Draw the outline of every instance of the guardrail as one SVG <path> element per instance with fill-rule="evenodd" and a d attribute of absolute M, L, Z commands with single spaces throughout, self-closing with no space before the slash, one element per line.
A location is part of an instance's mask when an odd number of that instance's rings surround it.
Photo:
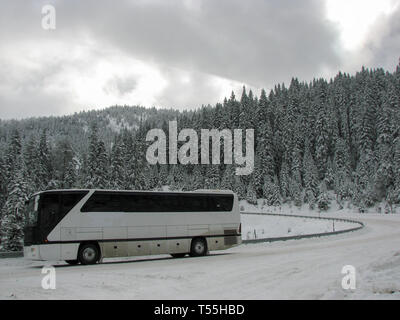
<path fill-rule="evenodd" d="M 282 237 L 266 238 L 253 239 L 247 240 L 242 240 L 243 244 L 252 243 L 273 242 L 278 241 L 297 240 L 305 238 L 321 237 L 326 236 L 335 235 L 344 233 L 356 231 L 364 228 L 364 223 L 356 220 L 347 219 L 330 217 L 303 216 L 301 215 L 290 215 L 269 213 L 251 212 L 241 212 L 241 214 L 256 215 L 279 216 L 300 218 L 304 218 L 324 220 L 338 221 L 351 223 L 358 224 L 358 226 L 353 228 L 337 231 L 328 232 L 293 236 Z"/>

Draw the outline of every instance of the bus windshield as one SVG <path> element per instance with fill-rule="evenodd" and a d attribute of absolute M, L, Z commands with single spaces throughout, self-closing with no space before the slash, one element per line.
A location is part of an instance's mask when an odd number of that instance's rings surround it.
<path fill-rule="evenodd" d="M 39 195 L 34 196 L 36 197 L 29 198 L 31 199 L 27 202 L 26 211 L 25 209 L 26 226 L 29 227 L 33 227 L 37 225 L 38 221 L 38 211 Z"/>

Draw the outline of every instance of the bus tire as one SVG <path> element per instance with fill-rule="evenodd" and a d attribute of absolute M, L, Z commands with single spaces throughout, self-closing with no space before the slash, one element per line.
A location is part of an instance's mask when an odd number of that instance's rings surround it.
<path fill-rule="evenodd" d="M 92 243 L 82 244 L 79 250 L 78 257 L 79 262 L 84 265 L 86 265 L 95 264 L 100 258 L 100 252 L 99 247 L 95 244 Z"/>
<path fill-rule="evenodd" d="M 204 256 L 206 255 L 208 251 L 207 247 L 207 243 L 205 239 L 203 238 L 195 238 L 192 240 L 191 247 L 190 256 L 195 257 Z"/>
<path fill-rule="evenodd" d="M 71 265 L 77 265 L 79 262 L 77 259 L 75 260 L 65 260 L 65 262 Z"/>
<path fill-rule="evenodd" d="M 170 255 L 174 258 L 182 258 L 187 254 L 185 253 L 174 253 L 176 254 L 172 254 Z"/>

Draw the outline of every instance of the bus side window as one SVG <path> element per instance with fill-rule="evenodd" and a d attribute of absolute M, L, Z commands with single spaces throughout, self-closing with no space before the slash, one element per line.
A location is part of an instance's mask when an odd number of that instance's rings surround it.
<path fill-rule="evenodd" d="M 223 196 L 216 196 L 210 197 L 212 209 L 212 211 L 232 211 L 233 203 L 233 196 L 229 195 Z"/>
<path fill-rule="evenodd" d="M 75 192 L 73 193 L 63 193 L 62 196 L 61 205 L 60 218 L 63 218 L 79 201 L 88 193 L 86 192 Z"/>

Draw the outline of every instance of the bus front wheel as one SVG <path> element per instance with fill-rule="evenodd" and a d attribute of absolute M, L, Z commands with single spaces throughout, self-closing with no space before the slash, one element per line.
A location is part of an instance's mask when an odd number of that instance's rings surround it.
<path fill-rule="evenodd" d="M 194 240 L 193 238 L 191 245 L 191 249 L 190 256 L 195 257 L 203 256 L 207 254 L 207 244 L 205 239 L 203 238 L 195 238 Z"/>
<path fill-rule="evenodd" d="M 79 262 L 84 265 L 94 264 L 98 261 L 100 257 L 100 253 L 98 248 L 99 247 L 94 244 L 89 243 L 91 244 L 86 244 L 82 245 L 79 251 L 78 258 Z"/>

